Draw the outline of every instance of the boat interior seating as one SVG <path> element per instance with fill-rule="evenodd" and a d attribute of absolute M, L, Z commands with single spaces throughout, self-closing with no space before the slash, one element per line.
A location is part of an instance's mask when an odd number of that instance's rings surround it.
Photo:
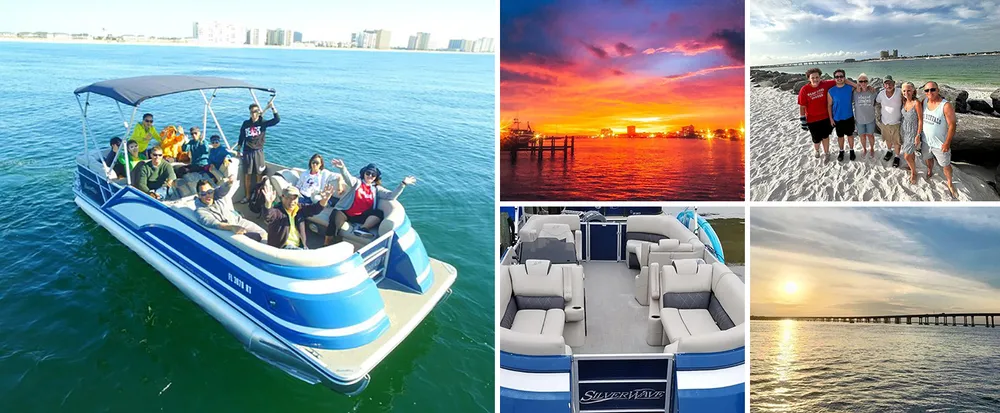
<path fill-rule="evenodd" d="M 518 237 L 525 242 L 532 242 L 539 238 L 552 238 L 561 239 L 569 243 L 574 244 L 577 256 L 577 260 L 583 260 L 582 234 L 580 217 L 576 215 L 533 215 L 518 232 Z"/>
<path fill-rule="evenodd" d="M 365 245 L 373 239 L 390 231 L 405 219 L 405 213 L 400 203 L 396 201 L 379 200 L 379 209 L 384 213 L 384 218 L 377 229 L 377 234 L 354 233 L 352 223 L 345 222 L 341 228 L 341 234 L 343 238 L 359 245 Z M 347 185 L 343 183 L 340 175 L 336 174 L 338 190 L 328 202 L 328 206 L 321 213 L 309 218 L 308 221 L 316 227 L 312 229 L 319 234 L 324 234 L 329 222 L 330 216 L 333 212 L 333 206 L 348 189 Z M 283 168 L 271 174 L 269 180 L 276 194 L 280 194 L 285 188 L 298 182 L 298 178 L 305 170 L 293 168 Z"/>
<path fill-rule="evenodd" d="M 638 215 L 626 217 L 626 264 L 632 269 L 639 269 L 649 263 L 649 253 L 653 251 L 666 253 L 675 258 L 701 258 L 704 250 L 704 245 L 695 234 L 673 217 L 668 215 Z"/>
<path fill-rule="evenodd" d="M 582 266 L 572 264 L 552 264 L 546 260 L 529 260 L 524 264 L 504 265 L 499 268 L 496 316 L 500 326 L 497 333 L 500 350 L 508 352 L 529 355 L 560 355 L 573 353 L 570 347 L 583 345 L 585 333 L 585 316 Z"/>
<path fill-rule="evenodd" d="M 229 231 L 201 227 L 225 240 L 247 254 L 265 261 L 281 265 L 312 267 L 328 266 L 344 261 L 355 252 L 355 246 L 348 242 L 342 242 L 322 248 L 303 250 L 289 250 L 277 248 L 254 240 L 244 235 L 238 235 Z M 198 217 L 195 211 L 195 194 L 180 199 L 164 202 L 167 206 L 198 225 Z"/>
<path fill-rule="evenodd" d="M 745 311 L 744 302 L 744 283 L 723 263 L 707 264 L 698 259 L 679 259 L 668 265 L 650 264 L 649 298 L 650 302 L 647 324 L 646 340 L 648 345 L 664 345 L 666 353 L 688 352 L 695 353 L 725 351 L 743 346 L 745 337 L 743 323 Z"/>

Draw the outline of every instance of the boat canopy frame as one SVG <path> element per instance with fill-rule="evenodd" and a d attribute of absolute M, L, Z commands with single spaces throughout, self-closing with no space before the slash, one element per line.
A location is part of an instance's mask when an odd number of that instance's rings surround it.
<path fill-rule="evenodd" d="M 74 92 L 81 114 L 84 143 L 84 153 L 88 153 L 91 142 L 95 151 L 100 150 L 100 146 L 94 137 L 88 134 L 88 120 L 87 115 L 90 104 L 90 93 L 108 97 L 115 101 L 124 128 L 125 134 L 112 162 L 116 162 L 118 158 L 127 147 L 127 143 L 133 131 L 135 116 L 143 102 L 151 98 L 199 90 L 205 103 L 203 113 L 202 131 L 207 130 L 207 122 L 209 113 L 227 149 L 232 149 L 219 122 L 211 104 L 220 89 L 247 89 L 256 105 L 261 106 L 255 92 L 261 90 L 270 94 L 267 107 L 271 107 L 274 113 L 272 105 L 277 93 L 273 88 L 255 86 L 240 80 L 219 77 L 175 75 L 156 75 L 125 78 L 102 81 L 78 88 Z M 101 163 L 106 177 L 114 167 L 102 159 Z M 134 107 L 127 121 L 121 104 Z M 131 184 L 131 168 L 125 168 L 126 186 Z M 206 95 L 205 90 L 212 90 L 211 98 Z M 80 95 L 85 95 L 82 101 Z"/>

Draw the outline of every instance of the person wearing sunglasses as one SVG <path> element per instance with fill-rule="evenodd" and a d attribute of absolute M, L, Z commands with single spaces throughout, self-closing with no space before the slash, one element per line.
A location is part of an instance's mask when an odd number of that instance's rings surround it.
<path fill-rule="evenodd" d="M 269 103 L 265 109 L 271 109 L 273 115 L 272 119 L 265 121 L 262 116 L 263 112 L 257 103 L 249 105 L 250 117 L 241 124 L 239 138 L 236 147 L 241 157 L 240 165 L 244 171 L 245 182 L 258 182 L 258 174 L 262 175 L 266 169 L 265 159 L 263 150 L 266 136 L 266 129 L 279 123 L 280 117 L 273 103 Z M 239 203 L 247 203 L 250 196 L 250 185 L 245 185 L 245 196 Z"/>
<path fill-rule="evenodd" d="M 234 213 L 232 198 L 237 188 L 233 186 L 235 178 L 231 176 L 216 188 L 210 181 L 203 179 L 196 183 L 197 196 L 195 202 L 196 211 L 200 224 L 206 227 L 233 232 L 237 235 L 244 235 L 259 242 L 267 243 L 267 232 L 260 226 Z"/>
<path fill-rule="evenodd" d="M 933 175 L 933 171 L 935 160 L 942 167 L 948 188 L 952 196 L 957 198 L 958 194 L 953 185 L 950 146 L 956 131 L 957 123 L 954 107 L 950 102 L 942 98 L 937 82 L 930 81 L 924 87 L 926 99 L 923 109 L 923 138 L 921 144 L 921 152 L 928 168 L 926 177 L 929 181 Z"/>
<path fill-rule="evenodd" d="M 203 172 L 209 172 L 209 155 L 210 147 L 198 127 L 190 127 L 189 132 L 191 137 L 188 141 L 183 143 L 181 150 L 185 153 L 190 162 L 187 169 L 188 171 Z"/>
<path fill-rule="evenodd" d="M 126 171 L 130 171 L 132 179 L 135 179 L 135 173 L 137 165 L 146 158 L 139 150 L 139 143 L 130 139 L 126 145 L 126 151 L 119 155 L 114 167 L 114 171 L 119 178 L 126 178 Z"/>
<path fill-rule="evenodd" d="M 863 149 L 863 157 L 867 156 L 871 157 L 875 157 L 875 139 L 874 135 L 876 123 L 876 118 L 875 101 L 877 94 L 876 89 L 870 85 L 868 76 L 864 73 L 858 75 L 858 87 L 854 88 L 853 96 L 855 119 L 857 134 L 860 138 Z"/>
<path fill-rule="evenodd" d="M 146 155 L 147 149 L 157 145 L 161 139 L 159 134 L 154 126 L 154 121 L 152 113 L 145 113 L 143 116 L 142 121 L 136 125 L 131 136 L 131 140 L 135 140 L 139 145 L 139 152 Z"/>
<path fill-rule="evenodd" d="M 899 153 L 901 148 L 901 140 L 900 131 L 902 100 L 900 94 L 896 92 L 895 83 L 891 75 L 888 75 L 884 78 L 882 91 L 877 94 L 876 99 L 876 105 L 880 107 L 880 117 L 877 122 L 882 137 L 887 146 L 888 150 L 882 161 L 887 161 L 895 156 L 892 166 L 897 168 L 900 164 Z"/>
<path fill-rule="evenodd" d="M 303 249 L 308 249 L 306 223 L 307 219 L 322 212 L 333 194 L 335 189 L 332 185 L 328 185 L 319 193 L 320 199 L 315 205 L 299 205 L 300 194 L 297 188 L 293 186 L 286 187 L 282 192 L 280 201 L 277 206 L 269 207 L 274 204 L 275 192 L 271 185 L 264 185 L 264 191 L 265 205 L 269 206 L 264 212 L 265 220 L 268 224 L 268 244 L 277 248 L 298 250 Z"/>
<path fill-rule="evenodd" d="M 854 88 L 846 84 L 846 72 L 842 69 L 834 70 L 835 86 L 829 89 L 827 94 L 828 106 L 827 110 L 830 121 L 836 132 L 839 148 L 838 161 L 844 161 L 845 135 L 850 153 L 850 161 L 855 160 L 854 143 L 855 120 L 853 109 L 853 96 Z"/>
<path fill-rule="evenodd" d="M 168 194 L 168 189 L 173 186 L 176 176 L 174 171 L 170 163 L 164 160 L 162 148 L 155 147 L 150 150 L 150 159 L 142 162 L 137 166 L 137 173 L 132 177 L 134 181 L 133 184 L 136 188 L 156 199 L 165 199 Z"/>
<path fill-rule="evenodd" d="M 822 144 L 825 157 L 829 158 L 829 137 L 834 128 L 835 123 L 831 118 L 829 112 L 828 91 L 837 84 L 835 80 L 822 80 L 822 71 L 818 68 L 810 68 L 806 72 L 809 82 L 800 89 L 798 96 L 798 103 L 800 110 L 800 122 L 802 130 L 809 131 L 814 145 L 814 154 L 816 158 L 820 158 L 820 145 Z M 845 79 L 845 83 L 851 86 L 856 86 L 855 82 Z"/>
<path fill-rule="evenodd" d="M 237 153 L 225 147 L 222 143 L 220 135 L 212 135 L 210 139 L 210 147 L 208 157 L 208 167 L 207 172 L 210 173 L 217 182 L 224 176 L 228 174 L 228 168 L 230 156 L 236 155 Z"/>
<path fill-rule="evenodd" d="M 325 169 L 325 164 L 321 155 L 317 153 L 311 156 L 309 163 L 309 168 L 307 173 L 301 174 L 296 184 L 301 196 L 299 202 L 304 205 L 316 203 L 319 199 L 319 195 L 322 189 L 328 185 L 332 185 L 336 188 L 340 188 L 341 184 L 339 176 L 330 171 Z"/>
<path fill-rule="evenodd" d="M 922 132 L 923 120 L 923 111 L 922 104 L 916 94 L 916 89 L 913 83 L 909 82 L 904 82 L 901 89 L 903 103 L 902 110 L 901 133 L 902 141 L 901 152 L 910 170 L 910 183 L 915 184 L 917 180 L 917 176 L 915 156 L 915 149 L 921 145 L 921 140 L 920 136 Z"/>
<path fill-rule="evenodd" d="M 359 173 L 361 180 L 351 175 L 343 161 L 339 159 L 333 159 L 330 164 L 339 169 L 344 183 L 348 183 L 348 188 L 334 207 L 327 226 L 325 244 L 328 245 L 340 242 L 342 238 L 339 231 L 346 221 L 359 225 L 355 231 L 356 235 L 363 236 L 377 235 L 371 232 L 384 218 L 384 212 L 378 208 L 378 200 L 395 200 L 407 185 L 411 185 L 416 182 L 416 178 L 412 176 L 405 177 L 395 190 L 390 191 L 381 185 L 381 173 L 375 164 L 367 164 Z"/>

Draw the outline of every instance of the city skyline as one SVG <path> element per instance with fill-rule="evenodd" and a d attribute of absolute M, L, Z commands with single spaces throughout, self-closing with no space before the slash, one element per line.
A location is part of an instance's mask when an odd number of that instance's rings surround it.
<path fill-rule="evenodd" d="M 605 127 L 624 131 L 628 125 L 659 132 L 695 123 L 712 129 L 738 127 L 744 120 L 743 20 L 742 1 L 725 1 L 716 3 L 629 1 L 613 2 L 553 0 L 538 1 L 501 1 L 501 57 L 500 68 L 501 120 L 506 123 L 519 116 L 522 122 L 529 121 L 541 133 L 593 135 Z"/>
<path fill-rule="evenodd" d="M 985 2 L 970 0 L 939 0 L 931 2 L 912 2 L 904 0 L 891 0 L 875 3 L 865 0 L 806 0 L 792 4 L 781 0 L 755 0 L 747 3 L 748 28 L 747 33 L 748 64 L 752 66 L 797 62 L 879 58 L 882 50 L 898 49 L 901 56 L 934 55 L 965 52 L 969 53 L 993 51 L 997 50 L 995 39 L 1000 35 L 1000 26 L 995 23 L 1000 17 L 1000 8 Z"/>
<path fill-rule="evenodd" d="M 753 275 L 750 309 L 753 316 L 849 316 L 955 312 L 1000 311 L 1000 276 L 996 271 L 995 258 L 1000 250 L 1000 209 L 982 208 L 750 208 L 750 251 Z"/>
<path fill-rule="evenodd" d="M 130 5 L 112 3 L 96 4 L 75 2 L 68 0 L 50 0 L 24 4 L 5 12 L 7 20 L 0 25 L 0 32 L 36 32 L 87 33 L 93 36 L 100 36 L 104 33 L 119 35 L 139 35 L 162 38 L 191 38 L 192 22 L 216 20 L 230 22 L 248 28 L 259 27 L 274 28 L 285 27 L 303 33 L 305 41 L 318 41 L 349 42 L 352 34 L 365 28 L 380 28 L 396 33 L 407 33 L 392 39 L 390 48 L 406 48 L 408 34 L 420 32 L 433 32 L 439 41 L 429 44 L 431 49 L 446 48 L 448 39 L 494 37 L 498 26 L 494 1 L 431 0 L 417 4 L 403 0 L 387 0 L 376 6 L 359 7 L 359 3 L 342 1 L 300 0 L 284 3 L 278 8 L 272 3 L 259 0 L 236 1 L 226 0 L 204 4 L 194 0 L 177 0 L 171 3 L 143 5 L 144 13 L 156 17 L 157 21 L 183 22 L 179 24 L 146 24 L 145 20 L 129 17 L 135 12 Z M 219 16 L 219 18 L 200 18 L 200 16 Z"/>

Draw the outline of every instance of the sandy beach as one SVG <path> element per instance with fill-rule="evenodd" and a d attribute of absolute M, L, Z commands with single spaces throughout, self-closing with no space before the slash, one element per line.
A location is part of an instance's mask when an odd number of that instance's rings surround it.
<path fill-rule="evenodd" d="M 926 165 L 918 159 L 917 166 L 919 180 L 911 185 L 907 166 L 904 160 L 899 168 L 892 168 L 891 161 L 881 161 L 887 149 L 877 134 L 876 158 L 861 158 L 860 138 L 855 138 L 855 150 L 858 157 L 855 161 L 837 161 L 838 141 L 834 134 L 830 139 L 830 158 L 814 158 L 810 132 L 801 130 L 796 95 L 768 87 L 751 87 L 747 107 L 750 119 L 747 139 L 749 143 L 749 201 L 953 201 L 944 180 L 942 171 L 938 165 L 930 182 L 925 177 Z M 1000 201 L 1000 197 L 974 165 L 954 165 L 954 185 L 959 194 L 957 201 Z"/>

